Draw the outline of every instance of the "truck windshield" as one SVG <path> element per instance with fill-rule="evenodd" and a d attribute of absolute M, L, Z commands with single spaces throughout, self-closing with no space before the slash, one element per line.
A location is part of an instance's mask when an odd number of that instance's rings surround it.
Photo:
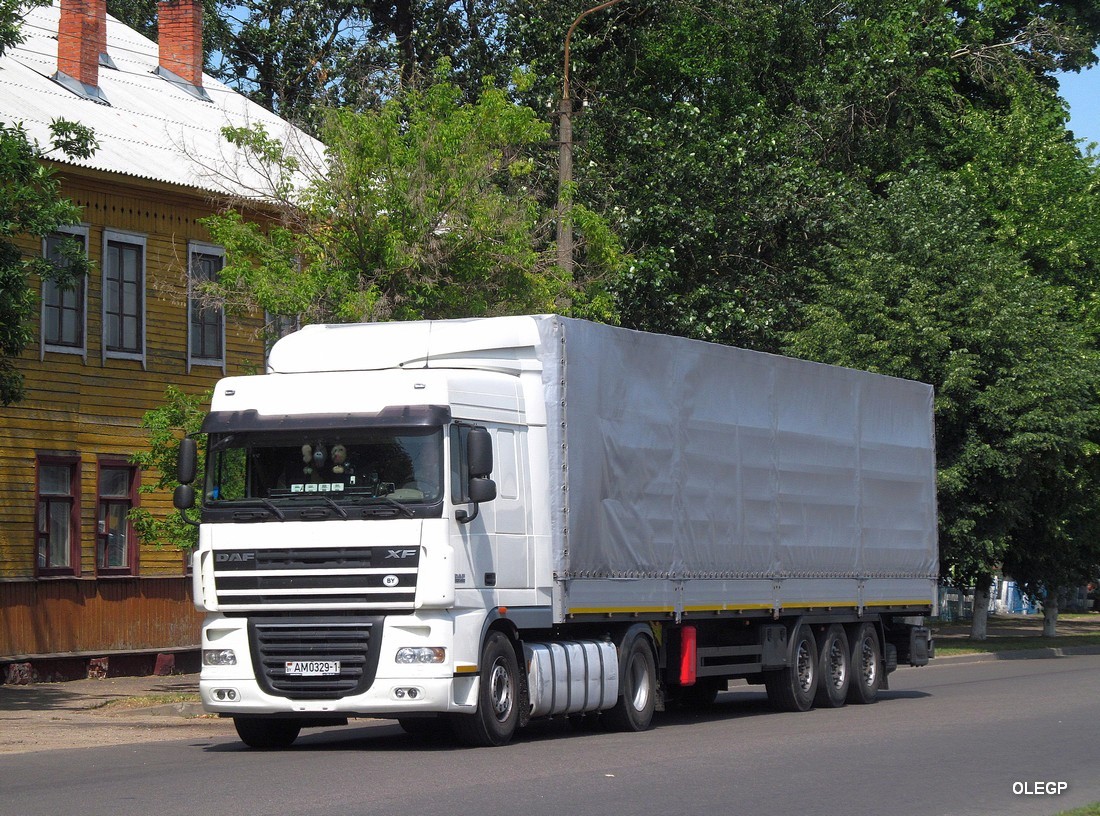
<path fill-rule="evenodd" d="M 296 504 L 306 498 L 343 505 L 370 503 L 434 504 L 442 500 L 443 470 L 443 437 L 441 428 L 392 428 L 309 432 L 257 432 L 210 434 L 205 496 L 207 504 L 259 500 L 275 506 Z"/>

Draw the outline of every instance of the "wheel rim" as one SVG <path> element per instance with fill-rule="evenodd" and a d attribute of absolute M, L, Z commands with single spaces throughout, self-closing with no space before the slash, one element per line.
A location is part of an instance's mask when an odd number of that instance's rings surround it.
<path fill-rule="evenodd" d="M 874 686 L 877 678 L 877 659 L 875 645 L 871 637 L 864 637 L 861 643 L 861 663 L 860 667 L 861 677 L 864 686 L 869 688 Z"/>
<path fill-rule="evenodd" d="M 813 662 L 810 650 L 807 643 L 804 639 L 799 645 L 796 663 L 798 683 L 803 693 L 808 693 L 813 687 L 814 675 Z"/>
<path fill-rule="evenodd" d="M 513 705 L 514 695 L 513 680 L 506 661 L 502 656 L 494 662 L 490 674 L 490 700 L 493 712 L 498 722 L 504 722 L 510 715 Z"/>
<path fill-rule="evenodd" d="M 830 681 L 834 689 L 842 689 L 847 678 L 847 672 L 846 657 L 839 639 L 834 637 L 829 646 L 828 655 L 828 665 Z"/>
<path fill-rule="evenodd" d="M 629 670 L 630 688 L 630 697 L 633 708 L 638 711 L 643 711 L 648 703 L 650 694 L 649 677 L 646 660 L 643 655 L 637 654 L 632 659 Z"/>

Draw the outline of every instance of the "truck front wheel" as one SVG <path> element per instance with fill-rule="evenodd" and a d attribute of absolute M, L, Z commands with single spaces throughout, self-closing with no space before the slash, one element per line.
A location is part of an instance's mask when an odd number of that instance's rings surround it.
<path fill-rule="evenodd" d="M 300 723 L 292 719 L 249 717 L 233 717 L 234 725 L 240 739 L 249 747 L 262 750 L 276 750 L 289 747 L 297 738 L 301 729 Z"/>
<path fill-rule="evenodd" d="M 623 658 L 620 664 L 620 678 L 622 693 L 614 706 L 603 714 L 602 719 L 612 730 L 637 732 L 647 730 L 651 725 L 656 705 L 657 684 L 655 659 L 646 637 L 638 634 L 623 645 Z"/>
<path fill-rule="evenodd" d="M 520 683 L 518 664 L 515 651 L 510 641 L 502 632 L 492 631 L 487 638 L 482 651 L 477 713 L 453 715 L 451 723 L 455 735 L 462 743 L 476 747 L 502 746 L 511 741 L 518 724 Z"/>

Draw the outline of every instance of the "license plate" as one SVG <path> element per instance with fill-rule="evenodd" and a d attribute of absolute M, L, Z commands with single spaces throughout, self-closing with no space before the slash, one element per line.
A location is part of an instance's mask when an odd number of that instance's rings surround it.
<path fill-rule="evenodd" d="M 340 661 L 285 661 L 285 671 L 287 675 L 304 676 L 327 676 L 340 674 Z"/>

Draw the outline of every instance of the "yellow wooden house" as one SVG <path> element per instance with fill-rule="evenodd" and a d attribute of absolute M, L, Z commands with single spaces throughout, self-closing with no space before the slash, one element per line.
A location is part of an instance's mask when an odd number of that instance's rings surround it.
<path fill-rule="evenodd" d="M 201 0 L 160 2 L 160 46 L 106 15 L 105 0 L 63 0 L 27 13 L 22 30 L 25 41 L 0 57 L 0 122 L 19 123 L 43 145 L 49 144 L 49 123 L 57 117 L 92 127 L 100 147 L 90 159 L 55 161 L 64 195 L 82 208 L 82 223 L 43 240 L 27 238 L 22 248 L 27 255 L 56 253 L 59 242 L 71 238 L 84 247 L 94 265 L 92 273 L 70 290 L 34 280 L 42 304 L 33 343 L 18 363 L 26 384 L 26 400 L 0 410 L 0 683 L 4 667 L 49 666 L 47 658 L 81 660 L 163 653 L 198 647 L 200 616 L 192 606 L 189 568 L 184 551 L 140 543 L 126 514 L 138 504 L 158 515 L 171 511 L 171 496 L 138 492 L 144 474 L 130 462 L 131 454 L 148 446 L 140 423 L 145 412 L 162 404 L 169 384 L 189 393 L 204 393 L 220 376 L 258 370 L 264 365 L 263 316 L 228 319 L 221 309 L 199 300 L 192 285 L 220 271 L 225 256 L 199 222 L 231 196 L 256 196 L 264 181 L 220 134 L 223 127 L 262 124 L 270 134 L 318 156 L 318 144 L 201 71 Z"/>

